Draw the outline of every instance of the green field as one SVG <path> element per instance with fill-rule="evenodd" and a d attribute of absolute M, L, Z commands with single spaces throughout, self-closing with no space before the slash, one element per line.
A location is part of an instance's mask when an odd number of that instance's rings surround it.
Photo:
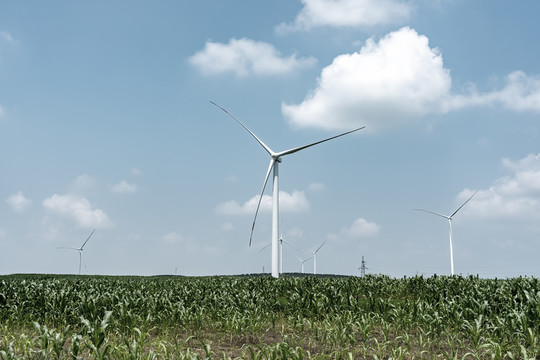
<path fill-rule="evenodd" d="M 522 359 L 537 358 L 540 354 L 540 282 L 537 278 L 483 279 L 475 277 L 418 277 L 395 279 L 384 276 L 350 277 L 288 277 L 277 279 L 264 276 L 187 278 L 183 277 L 122 277 L 34 275 L 0 276 L 0 359 L 340 359 L 500 359 L 505 358 Z"/>

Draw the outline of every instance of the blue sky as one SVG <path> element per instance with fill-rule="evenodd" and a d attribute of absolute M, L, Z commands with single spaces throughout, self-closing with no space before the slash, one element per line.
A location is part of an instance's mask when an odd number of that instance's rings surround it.
<path fill-rule="evenodd" d="M 79 260 L 76 252 L 56 247 L 79 247 L 95 227 L 96 231 L 83 251 L 83 274 L 166 274 L 205 275 L 250 273 L 270 270 L 270 250 L 259 251 L 270 242 L 271 222 L 267 196 L 263 200 L 251 248 L 248 244 L 256 199 L 268 165 L 267 153 L 232 119 L 208 102 L 214 101 L 231 112 L 275 151 L 303 145 L 364 125 L 367 129 L 286 157 L 280 167 L 281 223 L 284 239 L 303 251 L 312 251 L 327 240 L 317 257 L 317 272 L 358 275 L 362 255 L 367 260 L 368 272 L 398 276 L 450 274 L 448 224 L 443 218 L 411 210 L 415 207 L 449 215 L 477 190 L 475 197 L 453 218 L 455 273 L 496 277 L 540 274 L 537 256 L 540 252 L 540 71 L 537 16 L 540 6 L 536 1 L 507 2 L 451 0 L 345 0 L 209 1 L 102 1 L 0 2 L 0 273 L 77 273 Z M 310 256 L 285 247 L 284 271 L 299 271 L 301 258 Z M 313 261 L 306 261 L 305 271 L 312 271 Z"/>

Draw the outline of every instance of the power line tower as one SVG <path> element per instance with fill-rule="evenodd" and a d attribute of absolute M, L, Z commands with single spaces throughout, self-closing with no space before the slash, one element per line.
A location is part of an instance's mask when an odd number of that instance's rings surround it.
<path fill-rule="evenodd" d="M 359 268 L 361 272 L 361 277 L 365 277 L 365 270 L 369 268 L 366 267 L 367 263 L 364 259 L 364 256 L 362 256 L 361 268 L 360 266 Z"/>

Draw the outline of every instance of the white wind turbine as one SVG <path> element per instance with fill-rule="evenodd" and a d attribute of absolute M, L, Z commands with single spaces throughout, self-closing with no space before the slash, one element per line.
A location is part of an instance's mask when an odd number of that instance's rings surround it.
<path fill-rule="evenodd" d="M 413 210 L 421 211 L 433 214 L 447 219 L 449 223 L 449 230 L 450 250 L 451 275 L 453 276 L 454 274 L 454 270 L 453 249 L 453 240 L 452 223 L 452 219 L 455 214 L 473 198 L 476 193 L 476 192 L 471 196 L 456 210 L 450 215 L 449 216 L 422 209 L 415 209 Z"/>
<path fill-rule="evenodd" d="M 301 272 L 303 275 L 304 271 L 304 263 L 311 259 L 312 257 L 307 258 L 303 260 L 304 259 L 302 259 L 296 255 L 295 255 L 297 258 L 301 263 Z"/>
<path fill-rule="evenodd" d="M 272 197 L 273 201 L 272 214 L 272 276 L 278 279 L 279 275 L 278 267 L 279 263 L 279 255 L 278 250 L 279 238 L 279 188 L 278 165 L 281 161 L 281 157 L 288 155 L 318 144 L 355 132 L 364 128 L 364 127 L 357 128 L 353 130 L 322 140 L 306 145 L 279 152 L 274 152 L 264 143 L 249 129 L 235 117 L 222 107 L 211 101 L 210 102 L 214 105 L 219 108 L 231 117 L 243 127 L 266 151 L 271 157 L 270 162 L 263 185 L 262 189 L 256 210 L 252 226 L 249 244 L 251 247 L 252 238 L 256 220 L 263 195 L 271 171 L 273 170 L 273 193 Z"/>
<path fill-rule="evenodd" d="M 302 252 L 302 251 L 290 243 L 286 241 L 281 237 L 280 240 L 280 271 L 281 275 L 283 273 L 282 268 L 283 261 L 282 257 L 283 253 L 283 244 L 290 246 L 290 247 L 298 252 Z"/>
<path fill-rule="evenodd" d="M 318 251 L 324 246 L 327 241 L 326 239 L 314 252 L 310 252 L 313 254 L 313 261 L 314 259 L 313 267 L 314 275 L 316 275 L 316 256 Z"/>
<path fill-rule="evenodd" d="M 68 249 L 77 250 L 79 253 L 79 259 L 80 257 L 79 266 L 79 276 L 81 273 L 82 256 L 82 252 L 84 247 L 91 237 L 95 231 L 95 228 L 90 234 L 86 240 L 84 242 L 80 248 L 66 247 L 57 247 L 57 249 Z"/>
<path fill-rule="evenodd" d="M 279 260 L 279 274 L 283 274 L 283 243 L 287 244 L 288 245 L 297 251 L 302 251 L 297 248 L 288 242 L 284 240 L 282 234 L 280 235 L 279 244 L 279 253 L 280 251 Z M 270 243 L 259 250 L 259 252 L 261 252 L 272 245 L 272 243 Z"/>

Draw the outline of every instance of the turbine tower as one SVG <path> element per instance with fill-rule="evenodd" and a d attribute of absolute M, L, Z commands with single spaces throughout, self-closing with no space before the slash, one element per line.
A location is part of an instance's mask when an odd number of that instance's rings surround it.
<path fill-rule="evenodd" d="M 279 279 L 279 254 L 278 250 L 279 240 L 279 165 L 282 157 L 330 140 L 355 132 L 364 128 L 364 127 L 357 128 L 353 130 L 322 140 L 306 145 L 279 152 L 274 152 L 240 121 L 226 110 L 212 101 L 209 101 L 214 105 L 226 113 L 242 126 L 266 151 L 270 156 L 270 161 L 259 199 L 256 210 L 252 226 L 249 244 L 251 247 L 253 233 L 257 216 L 261 202 L 271 171 L 273 170 L 272 221 L 272 276 Z"/>
<path fill-rule="evenodd" d="M 327 241 L 326 239 L 314 252 L 311 252 L 313 255 L 314 264 L 313 262 L 314 275 L 316 275 L 316 257 L 317 253 L 324 245 Z"/>
<path fill-rule="evenodd" d="M 279 241 L 279 274 L 282 274 L 283 272 L 283 238 L 282 233 L 281 233 Z"/>
<path fill-rule="evenodd" d="M 64 247 L 57 247 L 57 249 L 68 249 L 77 250 L 79 253 L 79 276 L 81 273 L 82 256 L 82 252 L 84 247 L 91 237 L 95 231 L 95 228 L 90 234 L 86 240 L 84 242 L 80 248 Z"/>
<path fill-rule="evenodd" d="M 421 211 L 433 214 L 447 219 L 449 223 L 449 231 L 450 251 L 451 274 L 453 277 L 454 273 L 454 269 L 453 250 L 453 241 L 452 220 L 453 216 L 457 214 L 459 210 L 465 206 L 474 196 L 476 193 L 475 191 L 472 196 L 471 196 L 456 210 L 450 215 L 449 216 L 422 209 L 415 209 L 413 210 Z"/>

